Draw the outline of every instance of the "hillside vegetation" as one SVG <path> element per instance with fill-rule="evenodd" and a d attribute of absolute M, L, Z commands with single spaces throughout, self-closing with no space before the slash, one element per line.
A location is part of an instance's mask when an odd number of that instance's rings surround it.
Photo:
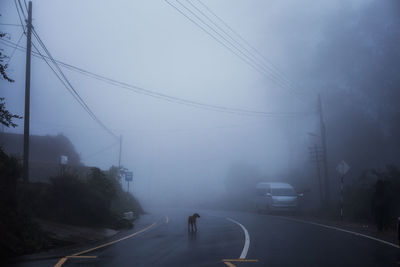
<path fill-rule="evenodd" d="M 23 183 L 19 181 L 21 168 L 16 158 L 9 156 L 0 149 L 0 237 L 0 257 L 6 257 L 29 253 L 51 246 L 51 241 L 41 231 L 34 219 L 41 219 L 69 224 L 93 227 L 106 227 L 116 229 L 132 226 L 130 222 L 123 219 L 123 212 L 133 211 L 137 214 L 144 212 L 139 203 L 132 195 L 123 191 L 119 179 L 117 168 L 113 166 L 107 173 L 97 168 L 91 168 L 89 174 L 84 176 L 68 172 L 50 178 L 51 183 Z"/>

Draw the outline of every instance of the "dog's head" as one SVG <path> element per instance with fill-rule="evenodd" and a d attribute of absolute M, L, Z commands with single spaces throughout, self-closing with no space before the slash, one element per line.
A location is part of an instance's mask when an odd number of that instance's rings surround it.
<path fill-rule="evenodd" d="M 194 213 L 193 216 L 193 217 L 200 218 L 200 215 L 198 213 Z"/>

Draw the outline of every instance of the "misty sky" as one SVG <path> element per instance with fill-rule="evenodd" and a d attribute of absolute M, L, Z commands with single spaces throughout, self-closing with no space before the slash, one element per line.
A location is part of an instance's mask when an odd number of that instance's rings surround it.
<path fill-rule="evenodd" d="M 324 22 L 341 11 L 344 5 L 356 10 L 371 1 L 365 0 L 322 1 L 318 0 L 301 1 L 263 0 L 242 1 L 222 0 L 203 0 L 207 5 L 285 74 L 296 86 L 296 93 L 280 87 L 270 79 L 255 71 L 162 0 L 140 1 L 88 1 L 34 0 L 33 5 L 33 25 L 54 58 L 95 73 L 162 93 L 206 103 L 238 108 L 271 112 L 297 112 L 298 116 L 287 118 L 250 117 L 209 111 L 167 102 L 125 90 L 68 70 L 63 71 L 83 98 L 101 120 L 118 135 L 123 135 L 122 164 L 134 172 L 134 191 L 137 195 L 166 193 L 173 188 L 175 198 L 192 191 L 212 193 L 223 189 L 223 180 L 230 165 L 235 162 L 246 162 L 256 165 L 268 176 L 280 175 L 295 165 L 308 164 L 308 132 L 317 132 L 316 100 L 319 92 L 323 96 L 328 88 L 313 88 L 314 74 L 305 71 L 313 59 L 314 51 L 323 38 Z M 118 162 L 118 146 L 115 140 L 95 123 L 75 101 L 42 60 L 32 58 L 31 114 L 31 133 L 41 135 L 63 133 L 72 141 L 84 164 L 107 169 Z M 11 84 L 1 80 L 1 96 L 6 97 L 7 107 L 14 113 L 23 115 L 25 54 L 17 50 L 9 63 L 9 74 L 16 82 Z M 0 1 L 1 23 L 19 23 L 14 1 Z M 20 27 L 2 26 L 2 31 L 10 33 L 11 41 L 17 42 L 22 32 Z M 23 133 L 23 126 L 5 131 Z M 114 143 L 113 147 L 101 153 L 95 153 Z M 7 55 L 13 50 L 3 46 Z M 20 45 L 27 45 L 24 36 Z"/>

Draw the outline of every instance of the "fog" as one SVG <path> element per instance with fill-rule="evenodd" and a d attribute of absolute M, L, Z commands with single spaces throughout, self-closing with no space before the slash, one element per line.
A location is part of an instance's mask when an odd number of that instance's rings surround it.
<path fill-rule="evenodd" d="M 164 94 L 207 104 L 255 111 L 272 112 L 267 116 L 251 116 L 221 112 L 167 101 L 114 86 L 67 69 L 62 69 L 74 87 L 100 120 L 118 136 L 122 136 L 122 165 L 135 173 L 131 191 L 144 205 L 161 204 L 199 204 L 229 193 L 226 180 L 231 167 L 243 164 L 255 167 L 258 180 L 290 181 L 300 187 L 315 189 L 315 167 L 310 159 L 309 147 L 319 142 L 308 133 L 320 134 L 317 99 L 321 96 L 327 130 L 328 157 L 332 191 L 337 190 L 335 168 L 340 160 L 345 159 L 352 168 L 349 177 L 357 178 L 362 170 L 399 162 L 399 92 L 399 4 L 395 1 L 363 0 L 322 1 L 318 0 L 298 1 L 261 0 L 245 1 L 220 0 L 203 2 L 264 56 L 293 84 L 292 88 L 278 85 L 273 78 L 261 74 L 186 18 L 165 1 L 66 1 L 34 0 L 33 5 L 33 26 L 55 59 L 97 74 Z M 61 133 L 70 139 L 85 165 L 107 169 L 118 164 L 119 142 L 95 123 L 69 93 L 41 59 L 32 57 L 31 115 L 31 135 L 56 135 Z M 2 95 L 10 112 L 24 115 L 25 54 L 17 50 L 9 62 L 8 73 L 16 82 L 0 81 Z M 20 24 L 13 1 L 1 1 L 0 23 Z M 21 27 L 0 25 L 16 44 L 22 32 Z M 179 2 L 191 8 L 190 3 L 202 8 L 198 1 L 169 1 L 184 10 Z M 2 129 L 6 132 L 24 133 L 22 119 L 16 128 Z M 5 54 L 10 55 L 14 49 L 1 44 Z M 24 36 L 20 44 L 25 47 L 27 42 Z"/>

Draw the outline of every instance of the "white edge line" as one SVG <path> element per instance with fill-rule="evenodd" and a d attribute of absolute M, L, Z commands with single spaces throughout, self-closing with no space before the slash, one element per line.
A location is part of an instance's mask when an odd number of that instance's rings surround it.
<path fill-rule="evenodd" d="M 363 234 L 348 230 L 343 229 L 338 227 L 330 226 L 314 222 L 296 219 L 291 218 L 287 217 L 280 216 L 279 218 L 281 218 L 289 220 L 298 222 L 305 223 L 322 227 L 335 230 L 344 232 L 358 236 L 360 236 L 366 238 L 385 244 L 396 248 L 400 248 L 400 246 L 394 243 L 393 243 L 383 240 L 367 235 Z"/>
<path fill-rule="evenodd" d="M 244 232 L 245 236 L 245 243 L 241 254 L 239 258 L 241 259 L 245 259 L 246 258 L 250 243 L 250 238 L 247 229 L 240 223 L 232 219 L 227 217 L 226 219 L 240 226 Z"/>

